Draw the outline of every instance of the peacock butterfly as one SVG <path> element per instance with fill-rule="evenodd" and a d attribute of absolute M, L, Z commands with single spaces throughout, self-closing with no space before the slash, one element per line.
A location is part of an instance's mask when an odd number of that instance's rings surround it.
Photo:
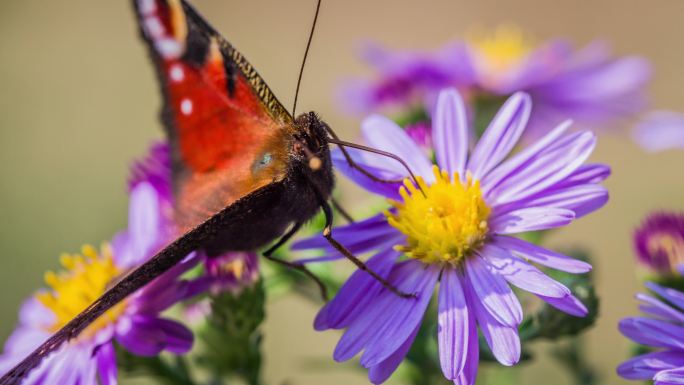
<path fill-rule="evenodd" d="M 141 33 L 156 69 L 163 97 L 162 118 L 171 147 L 176 219 L 184 234 L 163 249 L 146 263 L 130 273 L 0 379 L 2 385 L 18 385 L 27 373 L 64 342 L 75 337 L 104 312 L 169 269 L 195 250 L 203 249 L 210 257 L 229 250 L 255 250 L 284 235 L 264 254 L 267 258 L 299 270 L 315 279 L 323 291 L 323 285 L 303 266 L 275 258 L 270 255 L 322 208 L 327 219 L 323 234 L 338 251 L 379 281 L 388 289 L 403 297 L 413 296 L 399 291 L 338 243 L 331 235 L 332 209 L 328 203 L 334 183 L 329 143 L 339 144 L 350 165 L 370 178 L 381 181 L 355 164 L 342 146 L 353 147 L 394 158 L 411 172 L 403 161 L 392 154 L 339 140 L 332 130 L 312 112 L 302 114 L 295 118 L 286 110 L 254 68 L 232 45 L 219 34 L 184 0 L 133 0 Z"/>

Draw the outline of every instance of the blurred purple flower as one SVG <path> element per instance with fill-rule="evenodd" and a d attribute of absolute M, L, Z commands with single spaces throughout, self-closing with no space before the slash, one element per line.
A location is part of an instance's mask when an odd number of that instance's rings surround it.
<path fill-rule="evenodd" d="M 172 170 L 170 149 L 167 143 L 163 141 L 153 142 L 147 153 L 142 159 L 134 161 L 130 168 L 128 182 L 129 191 L 133 190 L 139 183 L 148 183 L 152 185 L 163 203 L 171 205 L 172 201 L 172 185 L 171 176 Z"/>
<path fill-rule="evenodd" d="M 474 80 L 474 71 L 470 64 L 466 45 L 462 43 L 450 44 L 433 52 L 417 51 L 391 52 L 376 44 L 369 43 L 365 48 L 362 55 L 366 62 L 383 76 L 372 84 L 367 81 L 358 79 L 346 79 L 340 94 L 342 104 L 349 108 L 351 112 L 364 113 L 369 112 L 381 106 L 396 105 L 403 107 L 412 102 L 422 103 L 424 96 L 434 95 L 447 84 L 462 85 L 471 85 Z"/>
<path fill-rule="evenodd" d="M 657 111 L 646 115 L 635 127 L 633 131 L 633 139 L 646 150 L 650 152 L 655 152 L 673 149 L 684 149 L 684 114 L 667 111 Z"/>
<path fill-rule="evenodd" d="M 401 362 L 412 344 L 440 276 L 438 342 L 443 375 L 457 384 L 474 384 L 478 366 L 478 326 L 497 360 L 504 365 L 514 365 L 520 358 L 518 327 L 523 318 L 521 305 L 509 284 L 534 294 L 554 307 L 576 316 L 585 316 L 587 311 L 567 287 L 547 276 L 527 261 L 572 273 L 590 272 L 590 265 L 510 236 L 517 233 L 561 227 L 603 206 L 608 199 L 607 190 L 598 184 L 610 174 L 609 167 L 597 164 L 584 164 L 594 148 L 595 136 L 587 131 L 565 134 L 570 124 L 560 125 L 529 147 L 508 157 L 525 129 L 531 112 L 530 96 L 517 92 L 505 103 L 473 150 L 469 151 L 469 129 L 461 96 L 453 89 L 440 92 L 433 118 L 433 142 L 437 166 L 433 164 L 399 126 L 389 119 L 376 115 L 364 120 L 361 129 L 368 145 L 396 154 L 406 161 L 418 178 L 420 189 L 408 180 L 401 184 L 378 183 L 350 168 L 338 151 L 333 156 L 336 167 L 361 186 L 390 199 L 393 209 L 356 223 L 334 229 L 337 239 L 356 254 L 373 252 L 367 265 L 402 291 L 417 294 L 415 299 L 402 298 L 388 291 L 362 270 L 355 272 L 336 295 L 319 313 L 315 322 L 316 330 L 347 328 L 333 353 L 336 361 L 346 361 L 362 351 L 361 364 L 369 369 L 369 378 L 374 383 L 384 382 Z M 352 156 L 378 177 L 393 180 L 407 178 L 406 170 L 392 160 L 370 153 L 351 151 Z M 318 260 L 342 258 L 321 236 L 297 242 L 294 249 L 323 249 L 328 254 Z"/>
<path fill-rule="evenodd" d="M 162 145 L 154 145 L 150 156 L 133 166 L 130 187 L 129 222 L 128 228 L 115 236 L 111 246 L 104 244 L 100 251 L 85 245 L 81 254 L 61 256 L 61 263 L 66 271 L 46 274 L 46 282 L 50 288 L 42 291 L 26 301 L 20 310 L 18 326 L 6 342 L 0 361 L 0 373 L 4 373 L 26 356 L 53 333 L 93 302 L 124 274 L 143 263 L 173 238 L 175 230 L 169 214 L 170 202 L 170 185 L 164 181 L 166 153 Z M 179 354 L 189 351 L 194 340 L 191 331 L 178 322 L 161 316 L 162 312 L 178 302 L 197 294 L 197 284 L 181 279 L 181 275 L 196 265 L 201 260 L 193 253 L 169 271 L 104 314 L 77 337 L 42 362 L 38 368 L 30 373 L 23 384 L 59 384 L 70 385 L 99 383 L 109 385 L 117 383 L 117 373 L 114 340 L 131 353 L 143 356 L 156 355 L 163 351 Z"/>
<path fill-rule="evenodd" d="M 679 213 L 659 212 L 648 216 L 634 234 L 634 246 L 640 263 L 657 273 L 665 275 L 675 274 L 684 269 L 684 214 Z"/>
<path fill-rule="evenodd" d="M 477 100 L 505 97 L 517 91 L 524 91 L 530 94 L 535 105 L 525 136 L 539 137 L 552 127 L 570 117 L 579 124 L 596 128 L 609 124 L 616 119 L 630 117 L 642 111 L 646 104 L 645 87 L 651 76 L 651 67 L 647 61 L 638 57 L 614 57 L 605 43 L 595 42 L 579 50 L 562 40 L 551 40 L 533 48 L 517 29 L 503 28 L 496 31 L 493 38 L 467 41 L 451 44 L 433 53 L 384 50 L 374 45 L 367 49 L 364 56 L 379 74 L 379 79 L 347 81 L 341 91 L 342 100 L 351 112 L 366 113 L 387 107 L 398 107 L 405 112 L 408 106 L 422 105 L 429 111 L 433 110 L 435 98 L 440 89 L 450 86 L 459 89 L 472 104 Z"/>
<path fill-rule="evenodd" d="M 637 294 L 636 298 L 641 302 L 639 308 L 647 317 L 634 317 L 626 318 L 620 321 L 619 328 L 623 335 L 637 343 L 660 350 L 644 354 L 633 358 L 621 364 L 617 369 L 618 375 L 631 380 L 653 380 L 655 385 L 684 385 L 684 293 L 676 290 L 649 282 L 645 285 L 662 299 L 646 294 Z"/>
<path fill-rule="evenodd" d="M 117 373 L 114 340 L 131 353 L 144 356 L 156 355 L 163 351 L 179 354 L 188 352 L 194 339 L 191 331 L 181 324 L 159 315 L 165 310 L 179 301 L 194 295 L 190 283 L 179 277 L 198 263 L 198 259 L 192 254 L 186 260 L 103 315 L 76 338 L 43 361 L 38 368 L 30 373 L 23 384 L 58 384 L 71 385 L 96 383 L 98 377 L 101 384 L 116 384 Z M 82 255 L 64 255 L 61 259 L 65 272 L 46 274 L 46 283 L 52 288 L 40 292 L 25 302 L 20 312 L 19 324 L 6 343 L 0 361 L 0 372 L 5 372 L 31 352 L 54 332 L 88 306 L 130 269 L 139 265 L 154 254 L 158 247 L 169 239 L 162 239 L 167 230 L 156 228 L 161 222 L 159 215 L 159 196 L 150 183 L 140 182 L 131 192 L 130 227 L 113 248 L 105 244 L 99 252 L 91 247 L 84 247 Z"/>

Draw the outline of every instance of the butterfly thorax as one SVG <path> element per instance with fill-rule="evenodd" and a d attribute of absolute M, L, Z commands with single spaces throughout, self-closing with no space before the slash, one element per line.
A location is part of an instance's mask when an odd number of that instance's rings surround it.
<path fill-rule="evenodd" d="M 292 127 L 291 135 L 288 139 L 289 149 L 286 173 L 282 179 L 269 183 L 239 199 L 229 206 L 230 215 L 226 215 L 226 221 L 219 226 L 220 230 L 204 246 L 209 256 L 218 255 L 229 250 L 253 250 L 263 247 L 282 235 L 293 223 L 303 223 L 311 219 L 319 210 L 323 202 L 329 199 L 334 183 L 331 158 L 327 140 L 326 125 L 313 113 L 299 115 Z M 312 156 L 320 161 L 316 167 L 312 167 Z"/>

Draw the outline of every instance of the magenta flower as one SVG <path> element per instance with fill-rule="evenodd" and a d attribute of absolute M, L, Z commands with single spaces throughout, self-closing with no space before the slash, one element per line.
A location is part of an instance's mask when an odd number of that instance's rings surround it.
<path fill-rule="evenodd" d="M 497 360 L 504 365 L 514 365 L 520 358 L 519 326 L 523 318 L 522 306 L 509 284 L 532 293 L 556 308 L 576 316 L 584 316 L 587 310 L 565 286 L 547 276 L 529 262 L 572 273 L 589 272 L 590 265 L 513 237 L 517 233 L 562 227 L 604 205 L 608 198 L 607 190 L 598 184 L 610 174 L 608 166 L 585 163 L 595 146 L 595 136 L 587 131 L 566 134 L 569 124 L 561 124 L 531 146 L 509 156 L 526 127 L 531 111 L 530 96 L 516 92 L 502 107 L 478 143 L 471 151 L 464 103 L 457 92 L 452 89 L 440 93 L 433 116 L 432 133 L 436 166 L 394 121 L 380 116 L 369 117 L 362 123 L 362 133 L 368 145 L 398 154 L 417 176 L 419 188 L 407 178 L 407 172 L 393 160 L 367 153 L 353 152 L 353 157 L 380 178 L 405 179 L 403 184 L 378 183 L 351 169 L 338 152 L 333 155 L 336 167 L 361 186 L 389 199 L 392 207 L 386 211 L 357 223 L 334 229 L 337 239 L 356 254 L 372 252 L 368 265 L 403 291 L 416 294 L 418 298 L 406 299 L 389 292 L 362 270 L 355 272 L 336 295 L 319 313 L 315 322 L 315 329 L 346 329 L 334 352 L 335 361 L 345 361 L 362 352 L 361 364 L 369 369 L 369 378 L 374 383 L 384 382 L 402 361 L 413 341 L 436 285 L 439 280 L 439 328 L 437 336 L 443 375 L 458 384 L 474 384 L 478 366 L 478 326 Z M 321 236 L 296 243 L 295 249 L 324 249 L 328 253 L 318 260 L 341 258 Z"/>
<path fill-rule="evenodd" d="M 451 44 L 434 53 L 385 50 L 373 45 L 365 52 L 365 58 L 380 75 L 374 80 L 347 80 L 341 92 L 343 102 L 351 112 L 368 113 L 383 108 L 393 108 L 403 111 L 423 105 L 429 112 L 433 109 L 437 93 L 444 87 L 456 87 L 473 103 L 479 100 L 490 100 L 508 96 L 517 91 L 526 91 L 531 97 L 535 106 L 525 136 L 535 138 L 543 135 L 548 129 L 570 117 L 581 125 L 596 128 L 607 125 L 620 118 L 630 117 L 642 111 L 646 103 L 645 88 L 650 78 L 651 68 L 647 61 L 638 57 L 613 57 L 606 44 L 595 42 L 581 49 L 574 49 L 567 41 L 551 40 L 537 46 L 531 46 L 517 29 L 503 28 L 496 31 L 492 38 L 467 41 Z"/>
<path fill-rule="evenodd" d="M 684 214 L 678 213 L 669 213 L 663 212 L 649 215 L 638 229 L 634 232 L 634 247 L 638 257 L 638 261 L 644 266 L 657 273 L 665 275 L 669 275 L 684 270 Z"/>
<path fill-rule="evenodd" d="M 166 212 L 169 200 L 166 190 L 158 188 L 154 175 L 136 166 L 130 192 L 129 228 L 116 236 L 111 247 L 105 243 L 99 251 L 90 246 L 84 246 L 81 254 L 64 255 L 60 258 L 64 271 L 58 273 L 48 272 L 45 279 L 49 289 L 41 291 L 24 303 L 19 314 L 19 324 L 6 342 L 0 360 L 0 373 L 7 371 L 106 291 L 108 287 L 131 269 L 141 264 L 172 239 L 173 230 Z M 59 384 L 70 385 L 99 383 L 106 385 L 117 384 L 117 373 L 114 341 L 132 353 L 143 356 L 157 355 L 163 351 L 179 354 L 189 351 L 194 340 L 191 331 L 176 321 L 163 317 L 161 313 L 176 303 L 196 294 L 191 283 L 181 279 L 181 275 L 200 261 L 193 253 L 183 262 L 104 314 L 75 339 L 64 345 L 61 349 L 44 360 L 36 370 L 30 372 L 23 384 Z"/>
<path fill-rule="evenodd" d="M 658 350 L 635 357 L 621 364 L 617 369 L 618 375 L 631 380 L 653 380 L 655 385 L 684 385 L 684 292 L 661 286 L 650 282 L 645 285 L 662 299 L 646 294 L 639 294 L 635 297 L 641 302 L 640 307 L 647 317 L 634 317 L 626 318 L 620 321 L 619 328 L 623 335 L 637 343 Z"/>

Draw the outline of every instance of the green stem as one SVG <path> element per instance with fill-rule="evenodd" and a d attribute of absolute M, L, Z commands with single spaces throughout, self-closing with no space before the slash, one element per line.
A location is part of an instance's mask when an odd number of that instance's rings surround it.
<path fill-rule="evenodd" d="M 596 385 L 598 382 L 598 377 L 595 370 L 585 359 L 586 355 L 584 351 L 583 341 L 580 337 L 576 337 L 570 339 L 566 344 L 562 344 L 553 349 L 553 356 L 570 374 L 573 379 L 574 384 L 579 385 Z"/>

